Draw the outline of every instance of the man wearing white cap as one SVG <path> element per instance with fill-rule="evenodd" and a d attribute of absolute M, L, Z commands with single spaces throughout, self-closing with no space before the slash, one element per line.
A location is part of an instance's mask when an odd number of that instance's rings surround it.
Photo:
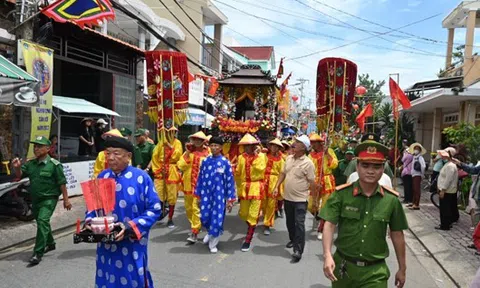
<path fill-rule="evenodd" d="M 312 160 L 306 156 L 307 152 L 310 148 L 310 139 L 305 135 L 296 138 L 292 146 L 294 154 L 287 157 L 283 170 L 279 177 L 274 190 L 275 195 L 278 195 L 278 191 L 281 184 L 285 181 L 284 192 L 284 206 L 286 217 L 286 222 L 290 241 L 286 244 L 287 248 L 293 248 L 293 261 L 297 262 L 301 259 L 305 244 L 305 219 L 307 208 L 307 201 L 311 189 L 315 189 L 315 168 Z"/>

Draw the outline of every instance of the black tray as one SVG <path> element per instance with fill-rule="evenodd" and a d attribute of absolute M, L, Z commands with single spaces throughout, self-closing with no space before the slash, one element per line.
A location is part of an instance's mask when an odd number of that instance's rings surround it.
<path fill-rule="evenodd" d="M 107 234 L 95 234 L 90 230 L 86 230 L 82 231 L 79 233 L 74 233 L 73 238 L 73 243 L 76 244 L 84 242 L 82 243 L 102 243 L 111 244 L 115 242 L 115 238 L 117 235 L 121 230 L 121 228 L 117 226 L 115 226 L 111 233 Z"/>

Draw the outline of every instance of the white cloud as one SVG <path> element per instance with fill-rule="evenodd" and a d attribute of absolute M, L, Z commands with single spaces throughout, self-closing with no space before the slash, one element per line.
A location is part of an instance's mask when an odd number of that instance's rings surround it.
<path fill-rule="evenodd" d="M 422 5 L 422 1 L 418 0 L 409 0 L 408 2 L 408 6 L 411 7 L 416 7 L 420 5 L 421 3 Z"/>

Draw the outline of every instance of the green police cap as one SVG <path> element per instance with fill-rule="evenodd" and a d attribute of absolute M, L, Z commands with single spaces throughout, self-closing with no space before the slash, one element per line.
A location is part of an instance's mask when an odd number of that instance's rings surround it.
<path fill-rule="evenodd" d="M 51 141 L 48 138 L 41 136 L 37 137 L 36 136 L 35 140 L 34 140 L 29 143 L 40 145 L 49 146 L 51 145 Z"/>
<path fill-rule="evenodd" d="M 146 129 L 140 128 L 136 130 L 134 135 L 135 137 L 142 136 L 146 134 Z"/>
<path fill-rule="evenodd" d="M 121 131 L 122 136 L 127 137 L 125 136 L 130 136 L 132 135 L 132 131 L 129 129 L 125 127 L 121 127 L 123 128 L 120 128 L 120 133 Z"/>

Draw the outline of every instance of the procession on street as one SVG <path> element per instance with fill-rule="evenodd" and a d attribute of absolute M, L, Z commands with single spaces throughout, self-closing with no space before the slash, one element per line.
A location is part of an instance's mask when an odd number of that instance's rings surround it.
<path fill-rule="evenodd" d="M 441 2 L 436 8 L 424 1 L 351 1 L 347 4 L 333 1 L 303 0 L 256 1 L 246 0 L 58 0 L 35 3 L 24 0 L 2 0 L 0 32 L 0 256 L 13 264 L 0 263 L 1 287 L 161 287 L 380 287 L 480 287 L 480 113 L 480 65 L 473 36 L 480 16 L 480 0 L 463 1 L 443 19 L 442 26 L 448 30 L 447 42 L 435 39 L 436 30 L 426 22 L 451 9 Z M 433 10 L 442 12 L 413 21 L 403 16 Z M 267 41 L 273 45 L 242 46 L 234 35 L 252 42 Z M 440 70 L 431 67 L 439 57 L 447 61 Z M 425 45 L 447 46 L 446 55 Z M 370 34 L 365 38 L 351 37 L 346 32 Z M 464 44 L 455 30 L 464 27 Z"/>

